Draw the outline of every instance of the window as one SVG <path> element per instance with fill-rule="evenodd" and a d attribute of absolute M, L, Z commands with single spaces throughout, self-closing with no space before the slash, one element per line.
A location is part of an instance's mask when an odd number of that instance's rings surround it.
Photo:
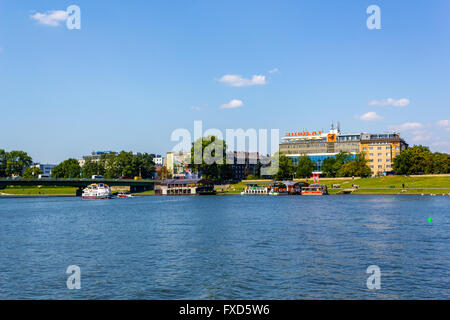
<path fill-rule="evenodd" d="M 373 169 L 375 167 L 372 165 L 369 167 Z"/>
<path fill-rule="evenodd" d="M 378 150 L 381 150 L 383 148 L 380 146 L 379 145 Z"/>
<path fill-rule="evenodd" d="M 382 165 L 378 165 L 378 168 L 381 169 L 382 169 Z"/>
<path fill-rule="evenodd" d="M 396 150 L 400 150 L 400 146 L 399 148 L 397 145 Z"/>
<path fill-rule="evenodd" d="M 373 156 L 373 153 L 370 153 L 369 156 Z"/>
<path fill-rule="evenodd" d="M 378 162 L 382 162 L 382 159 L 378 159 Z"/>
<path fill-rule="evenodd" d="M 386 159 L 386 162 L 390 162 L 390 159 Z"/>
<path fill-rule="evenodd" d="M 389 157 L 390 157 L 390 153 L 386 153 L 386 156 Z"/>
<path fill-rule="evenodd" d="M 365 151 L 368 149 L 365 147 L 362 149 Z"/>
<path fill-rule="evenodd" d="M 369 150 L 373 150 L 373 147 L 369 147 Z"/>
<path fill-rule="evenodd" d="M 378 156 L 382 156 L 382 153 L 378 153 Z"/>

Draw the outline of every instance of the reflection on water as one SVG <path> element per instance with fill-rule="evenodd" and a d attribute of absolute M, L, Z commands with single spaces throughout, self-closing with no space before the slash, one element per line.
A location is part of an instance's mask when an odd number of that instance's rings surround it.
<path fill-rule="evenodd" d="M 13 199 L 0 198 L 0 298 L 102 299 L 398 299 L 450 299 L 450 224 L 449 213 L 450 197 L 392 196 L 265 197 L 220 196 L 201 197 L 151 197 L 89 201 L 77 198 Z M 66 268 L 70 265 L 81 266 L 82 290 L 66 289 Z M 380 290 L 368 290 L 366 268 L 375 264 L 381 268 L 382 286 Z"/>

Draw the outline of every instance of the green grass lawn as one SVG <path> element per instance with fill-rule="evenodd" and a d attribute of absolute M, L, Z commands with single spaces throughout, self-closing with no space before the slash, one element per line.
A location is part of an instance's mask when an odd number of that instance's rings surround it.
<path fill-rule="evenodd" d="M 7 187 L 0 191 L 0 193 L 4 193 L 8 195 L 66 195 L 75 196 L 77 188 L 75 187 L 61 187 L 43 186 L 39 188 L 36 186 L 22 186 L 24 187 L 17 186 L 12 187 Z"/>
<path fill-rule="evenodd" d="M 146 191 L 135 193 L 131 193 L 132 195 L 137 196 L 151 195 L 155 195 L 155 190 L 148 190 L 150 191 Z"/>
<path fill-rule="evenodd" d="M 353 193 L 358 194 L 435 194 L 450 193 L 450 176 L 421 177 L 387 176 L 388 177 L 366 178 L 327 179 L 320 179 L 320 184 L 326 184 L 330 194 L 335 194 L 340 192 L 344 189 L 351 189 L 353 184 L 361 186 Z M 224 193 L 240 193 L 245 186 L 245 183 L 241 182 L 231 186 L 235 188 L 236 192 L 230 191 Z M 250 182 L 269 182 L 269 180 L 253 180 Z M 341 188 L 330 188 L 334 184 L 338 184 Z M 402 192 L 402 184 L 404 183 L 406 192 Z M 294 181 L 306 181 L 306 179 L 297 179 Z M 312 183 L 311 178 L 307 182 Z"/>

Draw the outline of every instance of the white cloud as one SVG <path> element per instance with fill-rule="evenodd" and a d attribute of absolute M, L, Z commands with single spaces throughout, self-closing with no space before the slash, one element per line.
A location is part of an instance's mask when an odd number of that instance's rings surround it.
<path fill-rule="evenodd" d="M 201 109 L 201 107 L 197 106 L 193 106 L 192 105 L 191 110 L 198 111 L 202 110 Z"/>
<path fill-rule="evenodd" d="M 278 73 L 279 71 L 279 69 L 278 68 L 274 68 L 270 70 L 267 72 L 270 74 Z"/>
<path fill-rule="evenodd" d="M 369 102 L 369 106 L 389 106 L 400 107 L 404 107 L 410 104 L 410 103 L 409 99 L 405 98 L 400 99 L 396 100 L 391 98 L 386 98 L 388 99 L 377 100 L 373 100 Z"/>
<path fill-rule="evenodd" d="M 382 120 L 383 118 L 374 112 L 368 112 L 358 117 L 358 119 L 365 121 L 373 121 Z"/>
<path fill-rule="evenodd" d="M 437 122 L 438 127 L 443 128 L 445 129 L 443 130 L 450 131 L 450 120 L 441 120 Z"/>
<path fill-rule="evenodd" d="M 32 15 L 30 17 L 35 20 L 40 24 L 51 26 L 55 27 L 60 25 L 60 23 L 66 20 L 68 16 L 67 12 L 63 10 L 52 10 L 44 13 L 39 13 L 39 12 Z"/>
<path fill-rule="evenodd" d="M 240 87 L 258 85 L 265 85 L 266 83 L 266 76 L 264 75 L 253 75 L 251 79 L 247 79 L 242 77 L 243 76 L 237 75 L 228 74 L 223 76 L 218 80 L 218 81 L 227 85 L 235 87 Z"/>
<path fill-rule="evenodd" d="M 237 99 L 234 99 L 229 102 L 230 103 L 223 104 L 219 107 L 222 109 L 229 109 L 241 107 L 244 105 L 242 101 Z"/>
<path fill-rule="evenodd" d="M 408 122 L 400 125 L 392 126 L 390 127 L 393 129 L 395 129 L 401 131 L 408 131 L 421 129 L 425 127 L 422 123 L 414 122 Z"/>
<path fill-rule="evenodd" d="M 0 47 L 0 53 L 2 53 L 3 52 L 3 48 Z"/>

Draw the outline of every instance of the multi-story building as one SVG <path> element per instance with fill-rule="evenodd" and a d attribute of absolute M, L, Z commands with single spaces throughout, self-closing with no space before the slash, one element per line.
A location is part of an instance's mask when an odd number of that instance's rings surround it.
<path fill-rule="evenodd" d="M 408 147 L 408 144 L 402 139 L 398 133 L 394 133 L 390 134 L 361 134 L 360 149 L 361 154 L 364 154 L 365 158 L 369 161 L 369 165 L 374 175 L 376 175 L 391 171 L 393 167 L 393 160 L 400 152 Z"/>
<path fill-rule="evenodd" d="M 154 164 L 157 166 L 163 166 L 164 160 L 163 162 L 163 157 L 161 155 L 157 155 L 153 157 Z"/>
<path fill-rule="evenodd" d="M 49 164 L 44 164 L 36 163 L 31 166 L 34 167 L 39 168 L 42 172 L 43 175 L 48 175 L 50 177 L 52 169 L 57 165 Z"/>
<path fill-rule="evenodd" d="M 233 151 L 235 152 L 229 151 L 231 152 L 227 152 L 227 159 L 232 159 L 233 163 L 231 164 L 232 168 L 233 176 L 233 180 L 240 181 L 244 179 L 249 175 L 255 175 L 259 156 L 258 152 L 239 152 Z"/>
<path fill-rule="evenodd" d="M 335 157 L 339 152 L 347 152 L 354 155 L 362 152 L 369 161 L 369 165 L 372 170 L 373 175 L 392 171 L 392 166 L 393 158 L 400 153 L 400 151 L 409 147 L 404 140 L 400 138 L 400 134 L 396 133 L 384 134 L 369 134 L 365 133 L 343 134 L 338 127 L 336 130 L 332 125 L 330 132 L 317 131 L 311 132 L 294 132 L 286 134 L 279 146 L 279 151 L 291 158 L 295 165 L 299 158 L 306 155 L 317 164 L 314 173 L 322 173 L 322 165 L 324 160 L 331 157 Z"/>

